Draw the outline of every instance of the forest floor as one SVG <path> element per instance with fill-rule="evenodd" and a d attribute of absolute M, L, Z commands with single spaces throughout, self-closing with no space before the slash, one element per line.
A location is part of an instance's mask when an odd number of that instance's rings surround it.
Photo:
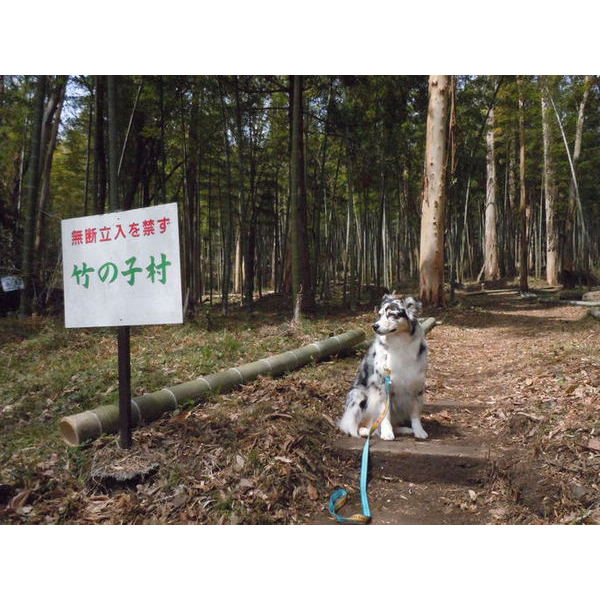
<path fill-rule="evenodd" d="M 116 400 L 115 334 L 108 330 L 64 330 L 58 319 L 34 318 L 27 321 L 0 319 L 0 523 L 334 523 L 325 508 L 330 494 L 338 486 L 348 489 L 351 499 L 343 514 L 357 510 L 361 442 L 343 437 L 335 427 L 360 360 L 360 353 L 313 364 L 278 379 L 262 378 L 229 393 L 184 408 L 135 431 L 132 451 L 118 449 L 115 436 L 105 436 L 80 448 L 68 448 L 59 437 L 57 423 L 62 416 Z M 430 361 L 423 423 L 430 436 L 425 442 L 408 439 L 373 443 L 369 492 L 374 523 L 600 523 L 600 421 L 596 410 L 600 400 L 600 325 L 581 307 L 534 303 L 520 299 L 514 291 L 458 296 L 455 306 L 432 313 L 440 322 L 429 335 Z M 257 302 L 253 313 L 235 309 L 227 319 L 207 310 L 195 321 L 180 326 L 135 328 L 132 339 L 133 391 L 135 395 L 285 350 L 358 326 L 368 333 L 374 317 L 372 305 L 353 312 L 327 306 L 297 329 L 290 329 L 281 299 L 270 295 Z M 97 477 L 106 467 L 136 469 L 145 475 L 127 485 Z"/>

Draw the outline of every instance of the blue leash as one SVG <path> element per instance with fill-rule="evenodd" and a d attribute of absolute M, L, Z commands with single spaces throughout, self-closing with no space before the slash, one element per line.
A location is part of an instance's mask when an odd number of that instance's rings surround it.
<path fill-rule="evenodd" d="M 335 490 L 330 497 L 329 504 L 329 510 L 339 523 L 344 524 L 368 524 L 371 520 L 371 513 L 367 494 L 368 471 L 369 449 L 371 435 L 379 426 L 385 417 L 389 409 L 391 385 L 391 379 L 389 371 L 384 380 L 386 396 L 386 404 L 382 413 L 371 427 L 363 448 L 361 464 L 360 486 L 362 513 L 357 513 L 349 517 L 344 517 L 338 513 L 339 509 L 347 502 L 348 497 L 348 493 L 342 488 Z"/>

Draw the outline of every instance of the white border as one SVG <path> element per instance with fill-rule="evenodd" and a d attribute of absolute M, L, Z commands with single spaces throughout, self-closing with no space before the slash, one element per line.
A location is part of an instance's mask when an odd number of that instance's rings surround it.
<path fill-rule="evenodd" d="M 46 598 L 80 596 L 88 600 L 110 596 L 121 598 L 167 598 L 188 597 L 305 599 L 310 598 L 370 598 L 383 594 L 392 598 L 548 598 L 588 598 L 597 596 L 597 555 L 591 543 L 597 540 L 597 529 L 592 526 L 332 526 L 156 526 L 0 527 L 2 541 L 3 590 L 27 590 L 26 596 Z"/>
<path fill-rule="evenodd" d="M 476 0 L 401 2 L 394 0 L 306 0 L 300 3 L 271 0 L 204 2 L 174 0 L 170 2 L 111 0 L 98 4 L 61 0 L 51 3 L 32 0 L 26 3 L 8 3 L 3 9 L 3 27 L 0 45 L 4 73 L 15 74 L 61 73 L 114 74 L 280 74 L 295 73 L 318 74 L 427 74 L 433 71 L 451 74 L 584 74 L 598 72 L 597 23 L 592 1 L 573 0 L 567 3 L 551 0 L 506 0 L 501 3 L 486 3 Z"/>

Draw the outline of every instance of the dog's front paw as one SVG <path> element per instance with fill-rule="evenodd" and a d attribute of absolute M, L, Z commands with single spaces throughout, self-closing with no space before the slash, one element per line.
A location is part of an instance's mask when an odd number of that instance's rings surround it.
<path fill-rule="evenodd" d="M 380 435 L 381 439 L 388 441 L 394 440 L 394 434 L 393 429 L 389 422 L 385 421 L 381 423 Z"/>
<path fill-rule="evenodd" d="M 395 439 L 394 433 L 392 429 L 388 431 L 382 431 L 381 434 L 381 439 L 386 441 L 390 441 Z"/>
<path fill-rule="evenodd" d="M 423 439 L 423 440 L 428 438 L 428 435 L 422 427 L 417 429 L 413 427 L 414 435 L 415 438 L 419 439 Z"/>
<path fill-rule="evenodd" d="M 411 424 L 415 438 L 420 439 L 427 439 L 428 435 L 423 428 L 419 417 L 411 419 Z"/>
<path fill-rule="evenodd" d="M 368 437 L 370 429 L 366 427 L 361 427 L 360 429 L 359 427 L 358 433 L 360 437 Z"/>

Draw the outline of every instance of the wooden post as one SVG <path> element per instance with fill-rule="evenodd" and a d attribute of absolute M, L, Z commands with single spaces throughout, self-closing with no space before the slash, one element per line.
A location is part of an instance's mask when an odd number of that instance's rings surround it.
<path fill-rule="evenodd" d="M 130 351 L 130 326 L 118 327 L 118 360 L 119 382 L 119 421 L 120 443 L 121 448 L 130 448 L 132 444 L 131 423 L 131 374 Z"/>

